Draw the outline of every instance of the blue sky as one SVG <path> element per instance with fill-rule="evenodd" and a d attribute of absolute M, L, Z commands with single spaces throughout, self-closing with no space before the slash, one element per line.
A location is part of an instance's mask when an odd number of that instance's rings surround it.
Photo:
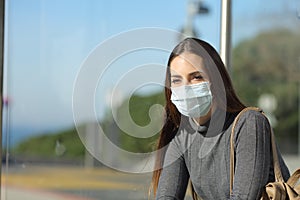
<path fill-rule="evenodd" d="M 9 129 L 11 133 L 24 135 L 34 133 L 49 132 L 70 127 L 74 125 L 72 109 L 72 94 L 75 79 L 82 65 L 93 50 L 102 42 L 114 36 L 134 29 L 146 27 L 157 27 L 177 31 L 186 23 L 187 0 L 155 0 L 151 1 L 135 0 L 126 1 L 116 0 L 20 0 L 8 0 L 6 6 L 6 14 L 5 80 L 5 95 L 11 99 L 9 110 Z M 297 17 L 300 7 L 299 0 L 267 0 L 263 2 L 259 0 L 246 1 L 232 0 L 233 18 L 232 27 L 233 45 L 244 39 L 255 36 L 258 32 L 275 27 L 285 27 L 293 29 L 299 29 L 299 21 Z M 114 86 L 120 77 L 134 66 L 150 63 L 149 52 L 136 52 L 127 57 L 117 60 L 109 71 L 109 75 L 100 81 L 97 93 L 99 102 L 97 114 L 101 115 L 105 101 L 104 97 L 107 92 L 104 88 L 110 88 Z M 220 0 L 203 0 L 204 4 L 210 8 L 210 14 L 197 16 L 193 22 L 201 38 L 211 43 L 214 47 L 219 48 L 220 23 Z M 167 57 L 167 52 L 156 52 L 150 53 L 155 63 L 165 64 Z M 125 65 L 122 72 L 119 66 Z M 7 119 L 7 110 L 3 113 Z"/>

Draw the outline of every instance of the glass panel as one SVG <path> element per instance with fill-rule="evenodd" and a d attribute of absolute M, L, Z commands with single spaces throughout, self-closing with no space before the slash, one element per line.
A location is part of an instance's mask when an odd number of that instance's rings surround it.
<path fill-rule="evenodd" d="M 221 1 L 125 1 L 39 0 L 30 0 L 24 1 L 10 0 L 6 2 L 5 60 L 4 117 L 2 185 L 2 197 L 7 200 L 24 199 L 63 199 L 148 199 L 148 189 L 150 185 L 153 165 L 154 147 L 162 121 L 163 90 L 165 67 L 170 51 L 181 38 L 179 33 L 197 36 L 207 41 L 219 50 Z M 297 167 L 300 152 L 299 131 L 300 88 L 299 83 L 299 16 L 300 4 L 295 0 L 268 0 L 263 2 L 256 1 L 232 1 L 232 58 L 231 75 L 239 95 L 247 104 L 261 106 L 272 120 L 280 147 L 291 171 Z M 192 199 L 189 191 L 185 199 Z"/>

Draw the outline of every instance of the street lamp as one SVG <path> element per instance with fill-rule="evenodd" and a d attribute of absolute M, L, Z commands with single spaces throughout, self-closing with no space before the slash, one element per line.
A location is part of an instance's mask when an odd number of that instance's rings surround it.
<path fill-rule="evenodd" d="M 197 15 L 204 14 L 208 14 L 209 12 L 209 8 L 204 5 L 203 4 L 202 0 L 189 0 L 187 6 L 187 16 L 185 24 L 181 30 L 181 33 L 184 35 L 179 38 L 180 41 L 186 37 L 197 37 L 198 35 L 193 24 L 194 19 L 196 16 Z"/>

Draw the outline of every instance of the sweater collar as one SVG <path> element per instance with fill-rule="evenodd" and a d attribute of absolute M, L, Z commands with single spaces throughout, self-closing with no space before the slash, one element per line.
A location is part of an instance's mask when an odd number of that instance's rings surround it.
<path fill-rule="evenodd" d="M 189 119 L 190 123 L 194 130 L 197 130 L 197 132 L 206 137 L 213 137 L 218 135 L 222 133 L 226 130 L 227 130 L 234 120 L 236 113 L 231 113 L 220 109 L 215 109 L 217 110 L 213 113 L 211 118 L 205 123 L 206 124 L 200 125 L 197 123 L 192 119 L 191 118 Z"/>

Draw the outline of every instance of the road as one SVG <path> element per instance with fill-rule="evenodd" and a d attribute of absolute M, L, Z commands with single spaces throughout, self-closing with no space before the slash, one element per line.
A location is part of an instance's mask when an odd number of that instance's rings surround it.
<path fill-rule="evenodd" d="M 9 170 L 3 170 L 1 200 L 86 200 L 148 200 L 148 189 L 151 179 L 151 174 L 136 174 L 124 173 L 105 168 L 99 168 L 89 169 L 80 167 L 68 166 L 51 166 L 23 164 L 18 166 L 9 167 Z M 283 156 L 291 172 L 300 167 L 300 157 L 294 156 Z M 191 199 L 189 195 L 187 195 L 186 200 Z"/>
<path fill-rule="evenodd" d="M 27 199 L 33 200 L 37 199 L 42 200 L 54 199 L 61 200 L 69 199 L 88 200 L 110 200 L 123 199 L 138 200 L 147 199 L 148 188 L 151 178 L 151 174 L 131 174 L 118 172 L 110 169 L 104 168 L 87 169 L 79 167 L 51 166 L 52 167 L 42 166 L 28 166 L 20 168 L 16 167 L 12 168 L 4 175 L 2 183 L 2 196 L 1 200 L 12 200 Z M 23 198 L 16 198 L 21 195 Z M 41 196 L 39 198 L 33 196 Z"/>

